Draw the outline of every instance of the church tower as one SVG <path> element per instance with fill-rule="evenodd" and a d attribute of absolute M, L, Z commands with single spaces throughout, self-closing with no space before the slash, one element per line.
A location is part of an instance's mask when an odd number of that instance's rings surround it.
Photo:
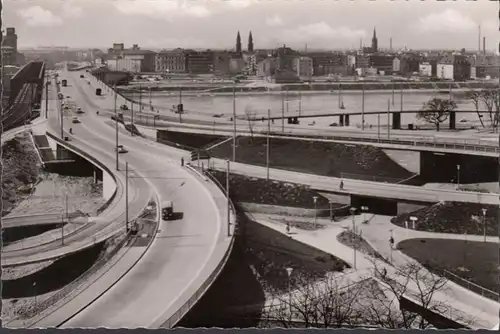
<path fill-rule="evenodd" d="M 242 51 L 241 44 L 241 40 L 240 33 L 238 30 L 236 41 L 236 52 L 240 53 Z"/>
<path fill-rule="evenodd" d="M 372 52 L 377 52 L 378 50 L 378 40 L 376 34 L 376 30 L 374 26 L 372 41 Z"/>
<path fill-rule="evenodd" d="M 253 53 L 254 51 L 254 46 L 253 41 L 252 32 L 250 31 L 248 39 L 248 52 Z"/>

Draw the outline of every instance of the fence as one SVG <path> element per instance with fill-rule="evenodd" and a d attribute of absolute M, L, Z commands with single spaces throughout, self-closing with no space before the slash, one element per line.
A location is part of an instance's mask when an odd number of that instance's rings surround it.
<path fill-rule="evenodd" d="M 163 323 L 161 327 L 172 328 L 198 301 L 204 294 L 215 280 L 218 276 L 224 267 L 231 253 L 234 243 L 234 231 L 230 243 L 223 257 L 215 269 L 198 289 L 168 320 Z M 226 193 L 222 186 L 207 172 L 202 172 L 220 189 L 226 196 Z M 235 215 L 236 214 L 232 201 L 230 201 L 231 209 Z M 194 169 L 194 167 L 190 165 L 189 166 Z M 236 227 L 236 221 L 235 224 Z"/>
<path fill-rule="evenodd" d="M 484 297 L 488 298 L 495 301 L 499 301 L 499 293 L 493 291 L 485 288 L 479 285 L 461 277 L 447 270 L 443 270 L 443 276 L 452 281 L 470 290 L 479 294 Z"/>

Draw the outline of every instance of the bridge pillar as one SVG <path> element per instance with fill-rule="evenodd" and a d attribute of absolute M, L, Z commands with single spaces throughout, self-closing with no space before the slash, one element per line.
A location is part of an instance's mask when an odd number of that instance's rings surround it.
<path fill-rule="evenodd" d="M 97 176 L 97 171 L 95 168 L 93 171 L 93 180 L 94 184 L 97 184 L 98 179 Z"/>
<path fill-rule="evenodd" d="M 394 112 L 392 115 L 392 128 L 393 130 L 397 130 L 401 129 L 401 112 Z"/>
<path fill-rule="evenodd" d="M 349 114 L 345 114 L 344 117 L 344 122 L 345 126 L 350 126 L 350 116 Z"/>
<path fill-rule="evenodd" d="M 456 113 L 455 111 L 451 111 L 449 115 L 449 129 L 452 130 L 456 129 Z"/>
<path fill-rule="evenodd" d="M 339 126 L 344 126 L 344 115 L 339 115 Z"/>

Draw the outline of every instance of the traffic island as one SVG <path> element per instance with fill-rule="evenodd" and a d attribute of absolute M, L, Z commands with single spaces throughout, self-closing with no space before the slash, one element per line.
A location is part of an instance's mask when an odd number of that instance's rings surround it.
<path fill-rule="evenodd" d="M 414 174 L 403 168 L 386 155 L 383 150 L 377 147 L 366 145 L 359 145 L 280 138 L 270 138 L 270 153 L 269 164 L 271 168 L 283 169 L 298 172 L 325 176 L 350 178 L 392 183 L 396 183 L 411 178 Z M 266 137 L 237 137 L 236 162 L 262 166 L 266 166 Z M 210 150 L 210 155 L 215 158 L 226 159 L 232 159 L 233 154 L 232 141 L 227 141 Z"/>
<path fill-rule="evenodd" d="M 410 213 L 405 213 L 391 219 L 392 223 L 400 227 L 413 229 L 413 225 L 412 218 L 415 222 L 415 230 L 431 232 L 446 233 L 452 233 L 461 235 L 465 234 L 494 236 L 498 236 L 498 206 L 475 203 L 451 202 L 442 202 L 431 206 L 425 207 Z M 485 210 L 483 216 L 483 208 Z"/>
<path fill-rule="evenodd" d="M 342 232 L 337 236 L 337 240 L 344 245 L 355 249 L 360 252 L 378 259 L 383 261 L 390 265 L 390 263 L 378 252 L 371 246 L 358 234 L 356 234 L 349 230 L 347 230 Z"/>
<path fill-rule="evenodd" d="M 481 295 L 498 301 L 498 278 L 500 274 L 498 263 L 498 243 L 486 242 L 468 241 L 465 237 L 463 240 L 445 239 L 430 239 L 419 238 L 401 241 L 396 248 L 402 252 L 418 261 L 429 270 Z"/>

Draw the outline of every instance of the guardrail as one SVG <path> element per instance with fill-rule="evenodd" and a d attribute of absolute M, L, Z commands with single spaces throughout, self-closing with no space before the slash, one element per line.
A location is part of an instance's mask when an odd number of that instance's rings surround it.
<path fill-rule="evenodd" d="M 87 153 L 75 146 L 67 142 L 63 141 L 59 138 L 47 131 L 46 134 L 49 137 L 59 143 L 67 146 L 81 156 L 90 161 L 100 168 L 102 168 L 105 172 L 109 174 L 115 183 L 115 190 L 110 198 L 97 210 L 97 215 L 101 214 L 105 210 L 106 210 L 115 198 L 117 194 L 118 190 L 118 185 L 116 177 L 109 168 Z"/>
<path fill-rule="evenodd" d="M 199 300 L 205 293 L 219 275 L 222 270 L 227 262 L 232 251 L 234 244 L 234 231 L 229 245 L 223 257 L 215 269 L 193 295 L 166 321 L 163 323 L 162 327 L 172 328 Z M 221 188 L 221 185 L 209 176 L 209 177 L 214 183 L 217 187 Z M 231 209 L 235 215 L 236 212 L 233 205 L 232 201 L 230 200 Z M 227 196 L 226 192 L 223 190 L 221 191 Z M 189 165 L 191 169 L 195 169 L 194 167 Z M 236 227 L 236 220 L 235 225 Z"/>
<path fill-rule="evenodd" d="M 479 294 L 482 296 L 498 302 L 500 296 L 497 292 L 490 290 L 470 281 L 459 276 L 447 270 L 443 270 L 443 276 L 457 284 L 463 286 L 469 290 Z"/>

